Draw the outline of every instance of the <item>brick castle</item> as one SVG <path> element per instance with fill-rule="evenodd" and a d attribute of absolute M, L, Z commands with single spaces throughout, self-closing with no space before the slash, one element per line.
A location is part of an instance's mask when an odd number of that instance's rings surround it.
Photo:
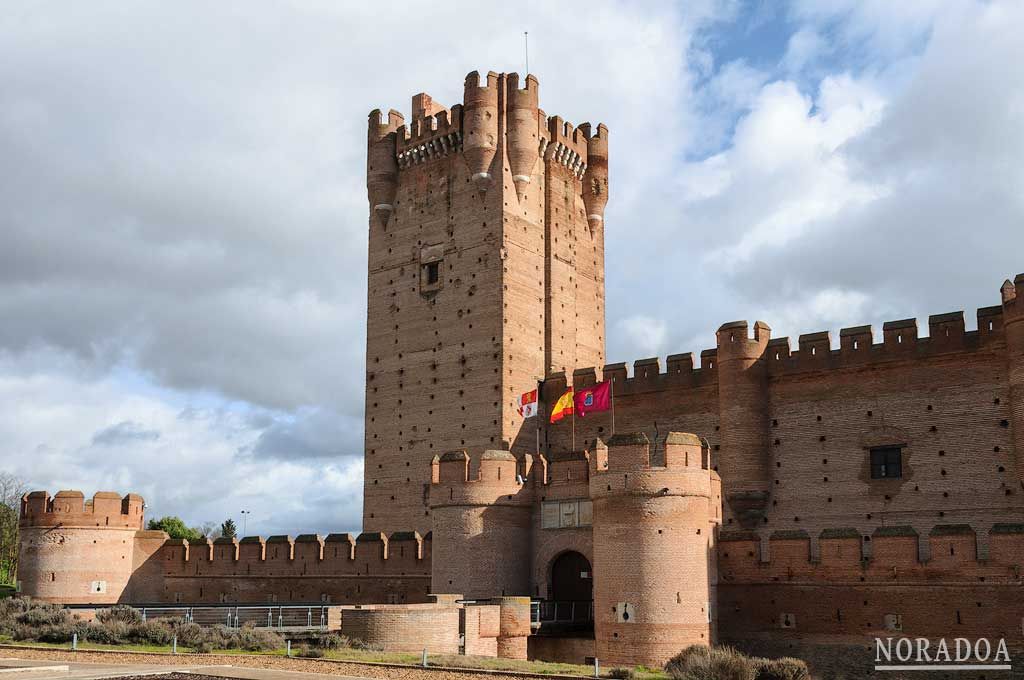
<path fill-rule="evenodd" d="M 727 641 L 740 645 L 858 644 L 874 635 L 989 637 L 1024 643 L 1024 274 L 1001 286 L 1001 304 L 977 310 L 977 331 L 966 331 L 963 312 L 933 315 L 922 338 L 915 319 L 887 322 L 877 344 L 871 326 L 842 329 L 837 349 L 827 332 L 775 339 L 765 322 L 721 325 L 713 349 L 669 356 L 663 371 L 657 358 L 604 366 L 604 209 L 609 197 L 607 128 L 575 126 L 540 110 L 536 77 L 474 72 L 466 76 L 464 101 L 446 110 L 424 93 L 414 96 L 409 124 L 398 111 L 370 113 L 368 131 L 369 256 L 363 533 L 221 539 L 196 545 L 143 529 L 142 499 L 134 495 L 31 492 L 24 498 L 21 515 L 21 589 L 30 596 L 63 603 L 323 602 L 370 605 L 355 618 L 383 617 L 415 638 L 431 605 L 465 636 L 464 651 L 522 657 L 656 664 L 691 643 Z M 569 385 L 581 389 L 600 380 L 614 381 L 615 432 L 607 412 L 548 425 L 545 413 Z M 526 421 L 518 414 L 516 397 L 541 382 L 541 415 Z M 547 625 L 544 613 L 571 606 L 573 626 Z M 533 629 L 522 624 L 524 597 L 538 601 Z M 452 615 L 451 610 L 487 599 L 495 608 Z"/>

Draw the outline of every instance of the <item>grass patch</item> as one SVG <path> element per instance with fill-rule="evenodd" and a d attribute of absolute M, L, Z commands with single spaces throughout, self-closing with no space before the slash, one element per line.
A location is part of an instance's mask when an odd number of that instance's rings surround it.
<path fill-rule="evenodd" d="M 571 675 L 593 677 L 593 666 L 549 662 L 452 655 L 428 655 L 428 665 L 471 669 L 498 670 L 549 675 Z M 422 658 L 421 654 L 408 652 L 385 652 L 374 650 L 346 649 L 324 650 L 323 659 L 359 663 L 384 663 L 408 665 L 420 665 Z M 136 644 L 124 644 L 120 645 L 79 642 L 78 651 L 102 651 L 152 653 L 171 653 L 171 646 Z M 0 643 L 28 647 L 40 647 L 63 651 L 68 651 L 71 646 L 67 643 L 26 642 L 11 641 L 9 637 L 0 636 Z M 228 655 L 237 654 L 259 656 L 285 656 L 284 648 L 277 650 L 254 652 L 237 649 L 222 649 L 205 652 L 214 655 Z M 668 677 L 663 671 L 639 667 L 634 669 L 633 680 L 662 680 Z M 302 644 L 298 641 L 293 641 L 293 658 L 301 658 L 297 653 Z M 178 651 L 182 656 L 191 654 L 196 651 L 179 645 Z M 602 668 L 602 677 L 610 677 L 611 668 Z"/>

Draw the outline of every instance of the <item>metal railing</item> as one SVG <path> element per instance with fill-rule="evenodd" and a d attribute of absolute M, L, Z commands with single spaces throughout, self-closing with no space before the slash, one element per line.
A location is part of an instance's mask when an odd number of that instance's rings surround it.
<path fill-rule="evenodd" d="M 593 601 L 562 601 L 536 600 L 531 602 L 531 623 L 539 625 L 546 624 L 588 624 L 593 622 L 594 616 Z"/>
<path fill-rule="evenodd" d="M 278 605 L 249 606 L 173 606 L 137 607 L 144 621 L 166 618 L 175 618 L 204 626 L 223 625 L 232 628 L 239 628 L 246 625 L 261 628 L 283 630 L 287 629 L 326 630 L 328 623 L 328 606 Z"/>

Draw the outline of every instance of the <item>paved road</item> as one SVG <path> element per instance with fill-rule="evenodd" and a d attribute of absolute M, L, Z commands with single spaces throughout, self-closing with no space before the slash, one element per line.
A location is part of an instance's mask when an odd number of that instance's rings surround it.
<path fill-rule="evenodd" d="M 367 680 L 361 677 L 346 675 L 330 675 L 273 669 L 248 668 L 223 665 L 190 665 L 174 666 L 143 664 L 112 664 L 71 662 L 67 663 L 7 658 L 0 658 L 0 677 L 11 673 L 11 680 L 102 680 L 110 678 L 164 675 L 172 673 L 189 673 L 241 680 L 323 680 L 327 677 L 342 680 Z"/>

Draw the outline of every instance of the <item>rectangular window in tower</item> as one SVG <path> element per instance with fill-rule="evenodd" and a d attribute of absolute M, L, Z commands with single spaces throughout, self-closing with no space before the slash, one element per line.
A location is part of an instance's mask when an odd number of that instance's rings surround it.
<path fill-rule="evenodd" d="M 871 479 L 898 479 L 902 477 L 902 451 L 900 446 L 885 446 L 870 449 Z"/>
<path fill-rule="evenodd" d="M 421 259 L 420 284 L 420 292 L 424 295 L 434 294 L 442 288 L 444 267 L 443 260 L 434 255 L 428 260 Z"/>

